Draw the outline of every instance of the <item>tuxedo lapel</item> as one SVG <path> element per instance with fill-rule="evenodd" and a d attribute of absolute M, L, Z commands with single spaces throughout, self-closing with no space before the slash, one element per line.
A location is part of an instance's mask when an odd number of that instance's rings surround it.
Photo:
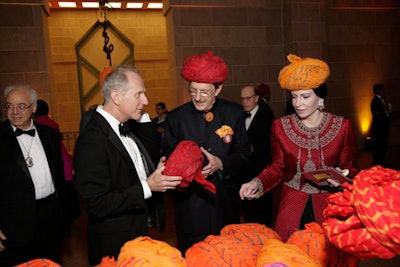
<path fill-rule="evenodd" d="M 16 159 L 17 163 L 26 175 L 28 177 L 31 179 L 28 167 L 26 162 L 24 158 L 20 147 L 17 140 L 16 146 L 14 150 L 16 153 Z"/>
<path fill-rule="evenodd" d="M 107 121 L 102 115 L 97 112 L 93 113 L 93 117 L 99 124 L 102 130 L 109 140 L 121 154 L 130 164 L 134 165 L 130 156 L 128 152 L 120 139 Z"/>
<path fill-rule="evenodd" d="M 36 124 L 35 123 L 36 130 L 42 144 L 42 146 L 46 155 L 49 168 L 53 178 L 55 174 L 53 169 L 54 163 L 55 155 L 53 155 L 51 147 L 53 142 L 52 140 L 49 140 L 49 135 L 47 134 L 45 134 L 45 129 L 40 126 Z"/>
<path fill-rule="evenodd" d="M 10 153 L 14 153 L 14 156 L 11 155 L 12 158 L 15 158 L 18 165 L 23 171 L 30 180 L 30 174 L 20 146 L 16 137 L 14 133 L 10 123 L 9 122 L 6 130 L 8 141 L 6 140 L 2 140 L 5 141 L 5 144 L 9 144 L 9 149 Z"/>
<path fill-rule="evenodd" d="M 150 175 L 155 169 L 155 167 L 151 159 L 151 158 L 142 142 L 140 141 L 138 137 L 131 132 L 130 132 L 128 136 L 134 140 L 138 147 L 142 156 L 142 159 L 146 165 L 147 168 L 146 169 L 147 175 Z"/>
<path fill-rule="evenodd" d="M 111 127 L 110 127 L 108 135 L 108 138 L 110 141 L 123 156 L 124 158 L 133 164 L 132 160 L 128 152 L 120 139 L 112 129 Z"/>

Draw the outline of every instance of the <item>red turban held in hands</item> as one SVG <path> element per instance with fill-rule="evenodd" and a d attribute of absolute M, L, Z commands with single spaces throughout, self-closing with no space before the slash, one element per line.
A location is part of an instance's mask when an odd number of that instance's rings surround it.
<path fill-rule="evenodd" d="M 207 54 L 203 54 L 196 56 L 192 56 L 186 59 L 183 66 L 182 73 L 181 73 L 184 79 L 190 82 L 207 83 L 213 84 L 222 82 L 226 80 L 228 75 L 228 68 L 226 64 L 222 58 L 218 56 L 214 56 L 210 50 Z"/>
<path fill-rule="evenodd" d="M 163 172 L 164 175 L 175 176 L 181 176 L 182 180 L 181 184 L 177 188 L 177 190 L 181 191 L 186 188 L 189 187 L 193 180 L 202 185 L 206 189 L 210 191 L 215 194 L 216 190 L 215 185 L 209 181 L 205 179 L 204 175 L 201 173 L 203 161 L 204 157 L 199 147 L 195 142 L 187 140 L 182 140 L 177 146 L 173 152 L 169 157 L 166 163 L 165 168 Z"/>

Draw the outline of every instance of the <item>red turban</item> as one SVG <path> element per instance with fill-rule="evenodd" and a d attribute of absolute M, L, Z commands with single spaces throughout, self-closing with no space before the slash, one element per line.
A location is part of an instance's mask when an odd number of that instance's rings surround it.
<path fill-rule="evenodd" d="M 205 179 L 204 175 L 201 173 L 203 161 L 204 157 L 199 147 L 195 142 L 187 140 L 182 140 L 177 146 L 173 152 L 169 157 L 166 163 L 165 168 L 163 172 L 164 175 L 177 176 L 181 176 L 182 180 L 181 184 L 176 189 L 181 191 L 189 186 L 193 180 L 202 185 L 206 189 L 212 192 L 212 193 L 216 193 L 215 185 L 211 182 Z"/>
<path fill-rule="evenodd" d="M 192 56 L 186 59 L 183 66 L 182 73 L 183 78 L 191 82 L 191 81 L 201 83 L 218 83 L 222 82 L 226 80 L 228 75 L 228 69 L 226 64 L 222 58 L 218 56 L 214 56 L 210 50 L 207 54 L 202 54 L 198 56 Z"/>
<path fill-rule="evenodd" d="M 400 254 L 400 171 L 381 167 L 382 166 L 376 166 L 369 169 L 361 171 L 354 179 L 352 185 L 345 183 L 343 192 L 335 193 L 328 197 L 328 206 L 324 211 L 325 221 L 323 225 L 324 230 L 330 242 L 342 250 L 353 254 L 361 259 L 380 258 L 388 259 Z"/>

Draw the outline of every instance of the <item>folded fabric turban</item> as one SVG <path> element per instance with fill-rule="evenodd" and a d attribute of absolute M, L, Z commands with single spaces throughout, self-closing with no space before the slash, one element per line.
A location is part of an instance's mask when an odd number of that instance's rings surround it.
<path fill-rule="evenodd" d="M 382 166 L 376 166 L 369 169 L 361 171 L 353 180 L 353 184 L 344 183 L 343 188 L 343 192 L 333 194 L 328 197 L 328 205 L 324 212 L 325 219 L 323 226 L 325 232 L 330 242 L 342 250 L 353 254 L 361 259 L 380 258 L 388 259 L 400 254 L 400 171 L 381 167 Z"/>
<path fill-rule="evenodd" d="M 122 247 L 119 254 L 116 266 L 121 267 L 151 267 L 155 266 L 170 267 L 183 267 L 187 266 L 185 259 L 182 256 L 181 252 L 167 243 L 166 242 L 153 239 L 147 236 L 140 236 L 125 243 Z"/>
<path fill-rule="evenodd" d="M 290 63 L 281 70 L 278 77 L 279 84 L 282 89 L 295 90 L 303 90 L 316 89 L 321 85 L 325 83 L 330 74 L 329 66 L 324 62 L 320 60 L 311 58 L 301 58 L 290 53 L 287 57 Z"/>
<path fill-rule="evenodd" d="M 187 140 L 182 140 L 177 146 L 173 152 L 172 152 L 167 161 L 163 173 L 164 175 L 177 176 L 181 176 L 182 180 L 181 184 L 176 189 L 181 191 L 188 187 L 192 182 L 193 180 L 202 185 L 206 189 L 210 191 L 215 194 L 216 190 L 215 185 L 211 182 L 207 180 L 201 172 L 204 157 L 199 147 L 195 142 Z"/>
<path fill-rule="evenodd" d="M 214 56 L 210 50 L 207 54 L 202 54 L 198 56 L 192 56 L 186 59 L 184 62 L 183 68 L 181 73 L 184 79 L 191 82 L 191 81 L 201 83 L 218 83 L 222 82 L 226 80 L 228 75 L 228 68 L 226 64 L 222 58 L 218 56 Z"/>

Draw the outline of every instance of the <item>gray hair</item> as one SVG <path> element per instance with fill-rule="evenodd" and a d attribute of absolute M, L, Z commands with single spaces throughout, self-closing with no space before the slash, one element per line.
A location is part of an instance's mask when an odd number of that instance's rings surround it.
<path fill-rule="evenodd" d="M 6 88 L 3 93 L 4 99 L 6 99 L 9 93 L 14 90 L 17 89 L 22 89 L 26 90 L 30 93 L 31 97 L 31 103 L 37 103 L 38 98 L 37 93 L 30 85 L 11 85 Z"/>
<path fill-rule="evenodd" d="M 114 90 L 119 90 L 124 95 L 127 91 L 128 79 L 126 74 L 130 72 L 133 72 L 139 75 L 140 75 L 138 70 L 135 67 L 127 65 L 120 65 L 122 66 L 117 66 L 112 72 L 105 77 L 102 88 L 102 94 L 104 98 L 105 103 L 106 103 L 110 100 L 111 96 L 111 92 Z"/>

